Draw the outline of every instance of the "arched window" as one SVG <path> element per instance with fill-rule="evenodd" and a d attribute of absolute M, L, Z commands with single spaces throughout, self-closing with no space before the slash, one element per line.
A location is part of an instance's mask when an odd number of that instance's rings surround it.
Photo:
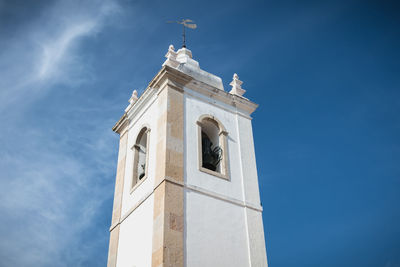
<path fill-rule="evenodd" d="M 149 136 L 150 128 L 144 127 L 139 133 L 136 139 L 134 146 L 132 148 L 134 153 L 133 158 L 133 172 L 131 189 L 134 189 L 136 185 L 137 185 L 147 177 L 148 154 L 148 150 Z"/>
<path fill-rule="evenodd" d="M 228 178 L 227 161 L 227 143 L 226 141 L 227 133 L 225 129 L 221 123 L 214 117 L 209 115 L 204 115 L 199 118 L 198 123 L 198 128 L 199 164 L 199 169 L 210 174 L 223 178 Z"/>

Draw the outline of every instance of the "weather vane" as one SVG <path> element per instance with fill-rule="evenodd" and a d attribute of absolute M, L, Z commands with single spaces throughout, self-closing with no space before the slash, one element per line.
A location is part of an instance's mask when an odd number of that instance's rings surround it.
<path fill-rule="evenodd" d="M 196 29 L 197 27 L 193 20 L 187 19 L 183 19 L 180 21 L 167 21 L 167 23 L 174 23 L 181 24 L 183 28 L 183 43 L 182 47 L 186 47 L 186 44 L 185 27 L 187 27 L 191 29 Z"/>

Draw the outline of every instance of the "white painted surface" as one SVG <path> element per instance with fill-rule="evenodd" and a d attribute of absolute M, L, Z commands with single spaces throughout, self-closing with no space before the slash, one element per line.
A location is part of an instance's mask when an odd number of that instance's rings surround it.
<path fill-rule="evenodd" d="M 155 94 L 139 111 L 134 114 L 129 114 L 130 122 L 128 136 L 128 146 L 126 158 L 126 162 L 121 212 L 121 219 L 127 218 L 121 224 L 118 247 L 117 262 L 117 267 L 134 267 L 151 266 L 152 252 L 153 220 L 153 211 L 154 207 L 153 202 L 154 197 L 152 193 L 154 186 L 155 158 L 156 152 L 156 138 L 157 130 L 156 128 L 159 109 L 158 103 Z M 131 193 L 131 185 L 133 176 L 134 150 L 132 148 L 136 141 L 138 134 L 144 126 L 150 128 L 148 148 L 149 158 L 146 179 L 139 182 Z M 139 206 L 137 205 L 145 199 Z M 131 214 L 132 209 L 135 209 Z"/>
<path fill-rule="evenodd" d="M 156 139 L 157 130 L 156 128 L 158 115 L 159 113 L 158 100 L 153 96 L 154 101 L 150 100 L 136 115 L 130 118 L 131 122 L 129 127 L 130 127 L 128 134 L 128 145 L 125 170 L 124 184 L 121 213 L 122 217 L 134 207 L 146 196 L 153 190 L 154 186 L 155 161 L 157 140 Z M 146 179 L 136 186 L 133 192 L 131 192 L 131 186 L 133 175 L 134 151 L 132 148 L 135 143 L 139 133 L 143 127 L 147 127 L 150 129 L 149 138 L 149 142 L 147 150 L 149 154 Z"/>
<path fill-rule="evenodd" d="M 243 179 L 245 199 L 246 202 L 249 202 L 255 205 L 260 205 L 260 201 L 258 181 L 255 154 L 253 139 L 251 120 L 238 115 L 236 115 L 238 134 L 238 140 L 240 144 L 240 149 L 239 153 L 241 157 L 242 171 L 245 178 Z"/>
<path fill-rule="evenodd" d="M 239 161 L 239 156 L 235 114 L 227 111 L 209 103 L 204 102 L 186 93 L 184 98 L 185 104 L 185 160 L 185 182 L 190 185 L 194 185 L 205 189 L 211 191 L 243 201 L 242 185 Z M 199 171 L 198 160 L 198 135 L 196 122 L 203 114 L 208 114 L 217 118 L 223 125 L 228 133 L 227 139 L 228 171 L 229 181 L 217 177 L 203 172 Z"/>
<path fill-rule="evenodd" d="M 251 266 L 260 267 L 267 267 L 267 259 L 265 243 L 263 227 L 262 216 L 261 212 L 258 212 L 251 209 L 246 208 L 248 230 L 250 249 Z"/>
<path fill-rule="evenodd" d="M 256 207 L 260 207 L 260 201 L 251 121 L 248 114 L 243 111 L 239 111 L 234 107 L 224 104 L 212 98 L 203 96 L 185 87 L 185 114 L 184 118 L 185 150 L 185 182 L 188 187 L 199 188 L 208 194 L 202 194 L 189 189 L 185 189 L 185 261 L 187 267 L 208 266 L 212 267 L 251 266 L 263 267 L 267 265 L 264 235 L 261 212 L 250 209 L 221 199 L 222 197 Z M 199 171 L 199 161 L 197 127 L 196 121 L 204 114 L 208 114 L 217 118 L 223 125 L 228 133 L 227 140 L 228 168 L 229 180 L 225 180 L 215 176 Z"/>
<path fill-rule="evenodd" d="M 224 201 L 219 200 L 189 190 L 185 190 L 186 202 L 186 216 L 185 220 L 186 228 L 186 243 L 185 259 L 187 267 L 244 267 L 249 266 L 249 261 L 245 221 L 243 208 Z"/>
<path fill-rule="evenodd" d="M 154 199 L 152 195 L 141 205 L 121 224 L 120 228 L 117 263 L 117 267 L 142 267 L 151 266 L 152 250 L 153 215 L 153 207 Z"/>

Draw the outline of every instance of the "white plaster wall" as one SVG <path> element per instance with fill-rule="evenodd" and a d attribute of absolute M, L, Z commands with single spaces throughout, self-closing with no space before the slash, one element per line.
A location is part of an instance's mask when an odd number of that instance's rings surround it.
<path fill-rule="evenodd" d="M 155 166 L 157 135 L 157 130 L 156 128 L 158 115 L 159 113 L 158 100 L 155 96 L 151 99 L 144 108 L 142 108 L 140 113 L 130 119 L 131 121 L 129 127 L 128 138 L 128 142 L 124 182 L 121 213 L 122 217 L 152 192 L 154 185 Z M 132 148 L 140 131 L 145 126 L 150 128 L 149 142 L 148 147 L 148 162 L 146 179 L 137 186 L 133 192 L 131 192 L 131 187 L 133 175 L 134 150 Z"/>
<path fill-rule="evenodd" d="M 242 113 L 231 106 L 221 103 L 214 99 L 204 96 L 185 88 L 185 123 L 184 127 L 185 141 L 185 183 L 189 188 L 202 189 L 205 195 L 190 189 L 185 189 L 185 259 L 187 267 L 206 266 L 214 267 L 251 266 L 263 267 L 267 266 L 264 235 L 261 212 L 222 200 L 220 198 L 230 201 L 248 204 L 254 207 L 260 207 L 259 191 L 251 120 L 248 115 Z M 217 177 L 203 172 L 199 171 L 197 126 L 196 122 L 200 116 L 206 114 L 214 116 L 224 125 L 228 134 L 227 138 L 228 166 L 229 181 Z"/>
<path fill-rule="evenodd" d="M 243 182 L 244 184 L 244 190 L 245 198 L 246 202 L 250 203 L 254 205 L 260 205 L 260 201 L 258 180 L 255 155 L 251 121 L 248 119 L 238 115 L 236 115 L 237 123 L 238 134 L 238 138 L 240 145 L 240 152 L 242 169 L 244 176 Z"/>
<path fill-rule="evenodd" d="M 254 142 L 251 121 L 247 119 L 237 115 L 237 126 L 239 139 L 241 163 L 244 180 L 243 178 L 244 199 L 246 203 L 255 206 L 260 205 L 259 187 L 254 146 Z M 262 216 L 261 212 L 246 208 L 245 211 L 248 230 L 249 248 L 250 254 L 251 266 L 263 267 L 267 267 L 267 261 L 265 243 Z"/>
<path fill-rule="evenodd" d="M 232 204 L 227 202 L 206 196 L 190 190 L 185 190 L 186 211 L 185 222 L 185 262 L 187 267 L 244 267 L 249 266 L 249 255 L 248 251 L 246 227 L 244 213 L 244 208 Z"/>
<path fill-rule="evenodd" d="M 248 208 L 247 207 L 245 211 L 247 216 L 248 231 L 250 248 L 250 252 L 251 266 L 262 267 L 267 267 L 267 259 L 265 243 L 262 216 L 261 212 L 256 211 Z"/>
<path fill-rule="evenodd" d="M 185 182 L 189 185 L 193 185 L 232 198 L 243 201 L 242 179 L 240 165 L 240 156 L 238 148 L 238 142 L 236 116 L 233 112 L 229 112 L 214 105 L 203 101 L 186 93 L 183 101 L 185 101 L 185 132 Z M 197 129 L 198 125 L 196 123 L 200 116 L 205 114 L 209 114 L 216 117 L 224 126 L 228 134 L 227 139 L 228 167 L 229 181 L 217 177 L 203 172 L 199 171 L 198 160 L 198 133 Z M 186 90 L 193 94 L 202 97 L 192 91 Z M 232 108 L 228 106 L 225 108 Z"/>
<path fill-rule="evenodd" d="M 136 115 L 130 117 L 130 122 L 128 134 L 128 141 L 123 193 L 122 199 L 121 216 L 122 219 L 126 218 L 121 224 L 119 237 L 117 262 L 117 266 L 122 267 L 134 267 L 151 266 L 152 252 L 153 220 L 153 197 L 152 193 L 154 186 L 154 179 L 156 151 L 157 119 L 160 112 L 157 99 L 155 94 Z M 135 144 L 137 136 L 144 125 L 150 129 L 148 148 L 148 162 L 146 178 L 131 192 L 131 187 L 133 171 L 133 160 L 134 152 L 131 148 Z"/>
<path fill-rule="evenodd" d="M 229 106 L 217 103 L 221 106 L 215 106 L 217 102 L 209 103 L 212 99 L 204 97 L 192 91 L 186 90 L 190 93 L 185 95 L 185 183 L 189 186 L 194 186 L 210 193 L 214 193 L 227 198 L 243 201 L 244 199 L 242 175 L 240 163 L 239 142 L 235 110 Z M 245 212 L 243 207 L 187 189 L 185 193 L 185 259 L 187 267 L 193 267 L 208 266 L 213 267 L 250 266 L 249 259 L 249 250 Z M 224 126 L 228 133 L 227 142 L 228 167 L 229 181 L 218 177 L 199 171 L 198 160 L 198 134 L 196 122 L 200 116 L 205 114 L 215 116 Z"/>
<path fill-rule="evenodd" d="M 151 266 L 152 254 L 152 243 L 153 221 L 153 207 L 154 199 L 152 195 L 140 206 L 122 223 L 120 227 L 118 251 L 117 263 L 117 267 L 142 267 Z"/>

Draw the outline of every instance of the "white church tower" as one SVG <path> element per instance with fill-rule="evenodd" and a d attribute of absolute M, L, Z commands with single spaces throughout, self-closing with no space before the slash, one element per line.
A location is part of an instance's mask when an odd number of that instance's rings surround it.
<path fill-rule="evenodd" d="M 192 59 L 192 52 L 184 47 L 175 52 L 171 44 L 166 55 L 167 59 L 140 98 L 134 90 L 124 114 L 112 129 L 120 135 L 119 150 L 108 259 L 108 267 L 251 267 L 267 267 L 266 253 L 252 130 L 251 115 L 258 106 L 246 98 L 238 76 L 234 74 L 230 92 L 225 91 L 220 78 L 201 69 L 198 62 Z"/>

